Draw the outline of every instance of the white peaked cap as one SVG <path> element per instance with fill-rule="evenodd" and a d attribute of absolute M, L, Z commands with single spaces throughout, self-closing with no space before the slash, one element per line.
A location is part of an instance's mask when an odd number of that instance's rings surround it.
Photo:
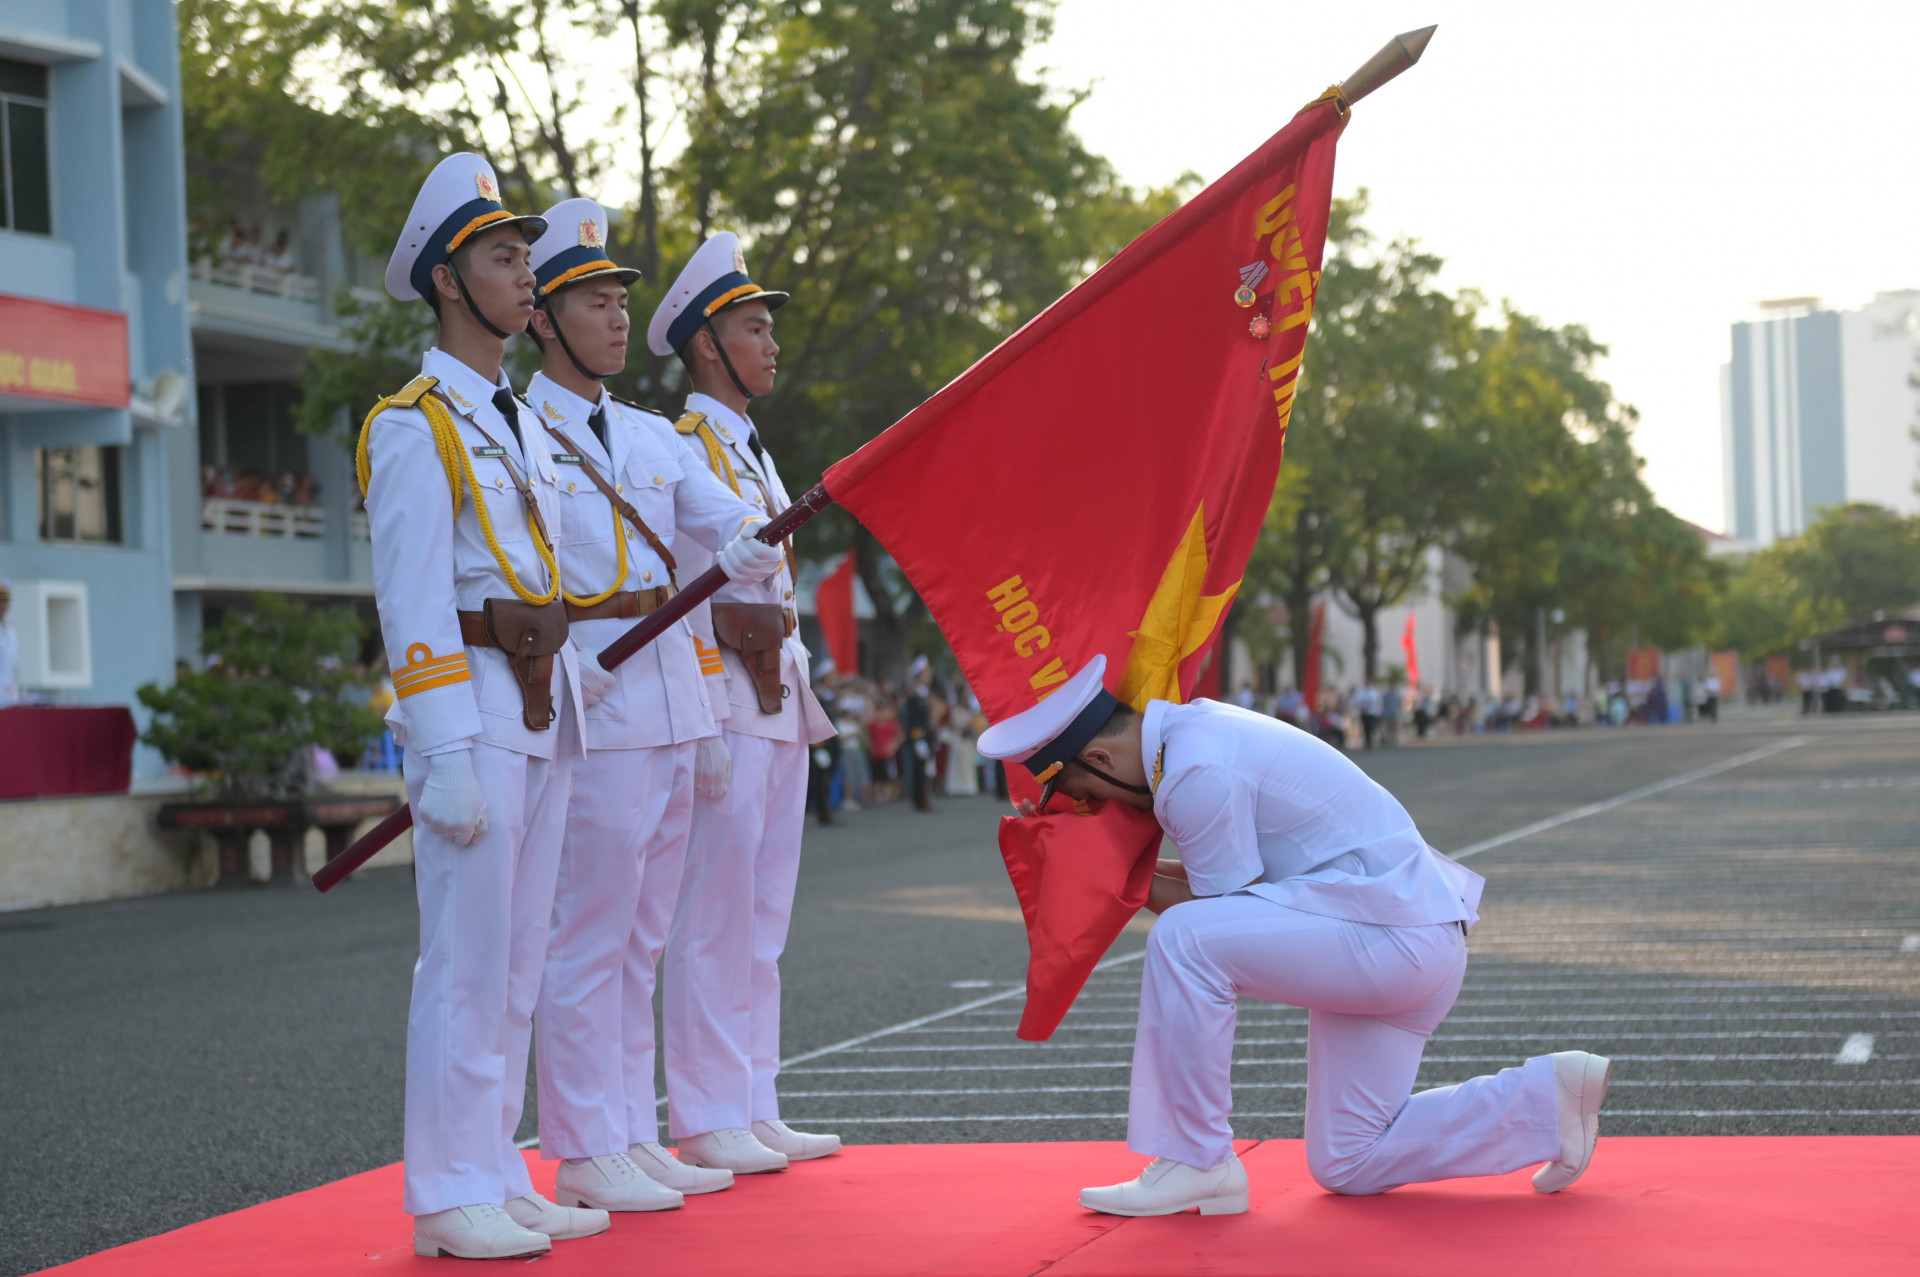
<path fill-rule="evenodd" d="M 657 356 L 672 355 L 680 351 L 706 321 L 727 307 L 758 299 L 774 310 L 789 300 L 789 294 L 762 288 L 749 277 L 737 235 L 727 230 L 715 233 L 694 253 L 657 308 L 648 327 L 649 349 Z"/>
<path fill-rule="evenodd" d="M 478 155 L 463 152 L 448 156 L 436 166 L 423 183 L 399 237 L 385 273 L 385 284 L 390 296 L 403 301 L 423 299 L 432 292 L 431 274 L 434 267 L 448 261 L 453 251 L 475 233 L 501 225 L 519 225 L 530 242 L 537 240 L 547 225 L 542 217 L 512 214 L 501 205 L 496 175 L 488 162 Z"/>
<path fill-rule="evenodd" d="M 536 291 L 543 298 L 566 286 L 590 278 L 612 275 L 629 285 L 641 276 L 640 270 L 616 266 L 607 255 L 608 218 L 603 206 L 589 198 L 572 198 L 554 205 L 542 215 L 548 230 L 530 247 L 530 266 L 536 276 Z"/>
<path fill-rule="evenodd" d="M 1097 655 L 1038 705 L 989 726 L 975 742 L 981 756 L 1022 764 L 1043 784 L 1042 807 L 1050 796 L 1060 769 L 1089 743 L 1121 703 L 1103 686 L 1107 662 L 1105 655 Z"/>

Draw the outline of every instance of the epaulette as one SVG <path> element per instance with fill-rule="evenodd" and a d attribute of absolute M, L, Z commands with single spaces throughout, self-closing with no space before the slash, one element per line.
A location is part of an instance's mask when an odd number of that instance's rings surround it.
<path fill-rule="evenodd" d="M 437 378 L 423 374 L 410 381 L 401 391 L 388 398 L 388 406 L 396 406 L 404 408 L 416 408 L 421 400 L 438 384 Z"/>
<path fill-rule="evenodd" d="M 612 399 L 617 403 L 642 413 L 654 416 L 666 421 L 672 421 L 671 415 L 667 412 L 660 409 L 647 406 L 621 397 L 608 392 L 608 397 Z"/>
<path fill-rule="evenodd" d="M 674 428 L 677 433 L 684 435 L 695 434 L 706 420 L 706 415 L 696 411 L 689 411 L 674 423 Z"/>

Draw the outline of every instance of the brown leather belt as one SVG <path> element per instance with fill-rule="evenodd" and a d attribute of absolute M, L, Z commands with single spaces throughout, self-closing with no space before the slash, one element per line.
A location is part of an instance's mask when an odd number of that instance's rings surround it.
<path fill-rule="evenodd" d="M 565 605 L 569 622 L 599 619 L 631 619 L 651 614 L 665 604 L 675 593 L 674 586 L 668 585 L 642 591 L 620 591 L 595 604 L 584 606 L 569 602 Z"/>

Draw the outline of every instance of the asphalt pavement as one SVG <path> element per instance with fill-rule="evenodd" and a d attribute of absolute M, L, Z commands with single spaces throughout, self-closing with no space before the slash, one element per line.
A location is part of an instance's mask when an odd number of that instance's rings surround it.
<path fill-rule="evenodd" d="M 1920 1134 L 1920 715 L 1778 716 L 1743 713 L 1722 724 L 1465 738 L 1357 756 L 1412 811 L 1429 840 L 1490 879 L 1463 996 L 1430 1045 L 1420 1084 L 1451 1083 L 1555 1048 L 1597 1049 L 1618 1062 L 1604 1129 L 1614 1134 Z M 325 898 L 304 887 L 245 888 L 0 915 L 0 1201 L 0 1274 L 22 1273 L 397 1160 L 399 1156 L 404 1026 L 415 935 L 411 873 L 402 869 L 365 873 Z M 1145 919 L 1123 936 L 1052 1042 L 1014 1041 L 1026 952 L 1018 910 L 993 846 L 997 802 L 945 798 L 931 816 L 897 804 L 810 827 L 786 972 L 784 1111 L 790 1122 L 863 1142 L 1121 1139 Z M 1243 1005 L 1236 1057 L 1236 1133 L 1250 1138 L 1301 1134 L 1305 1013 L 1251 1002 Z"/>

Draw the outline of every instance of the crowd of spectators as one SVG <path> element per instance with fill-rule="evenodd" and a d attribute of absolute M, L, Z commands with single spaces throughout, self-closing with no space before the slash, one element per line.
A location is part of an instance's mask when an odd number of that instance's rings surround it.
<path fill-rule="evenodd" d="M 319 503 L 320 487 L 313 479 L 286 471 L 271 476 L 247 469 L 203 464 L 201 468 L 203 498 L 241 500 L 293 506 L 313 506 Z"/>
<path fill-rule="evenodd" d="M 974 796 L 984 791 L 1006 795 L 1004 776 L 996 763 L 980 759 L 973 743 L 987 725 L 977 699 L 961 679 L 937 677 L 925 656 L 914 660 L 904 687 L 836 669 L 828 659 L 817 663 L 814 688 L 836 729 L 836 736 L 814 747 L 808 801 L 822 823 L 831 824 L 835 812 L 910 800 L 919 810 L 931 810 L 933 796 Z"/>
<path fill-rule="evenodd" d="M 257 222 L 249 229 L 237 218 L 230 221 L 228 230 L 215 247 L 214 258 L 222 266 L 247 267 L 287 274 L 295 273 L 296 265 L 290 232 L 283 228 L 269 244 L 265 239 L 262 228 Z"/>

